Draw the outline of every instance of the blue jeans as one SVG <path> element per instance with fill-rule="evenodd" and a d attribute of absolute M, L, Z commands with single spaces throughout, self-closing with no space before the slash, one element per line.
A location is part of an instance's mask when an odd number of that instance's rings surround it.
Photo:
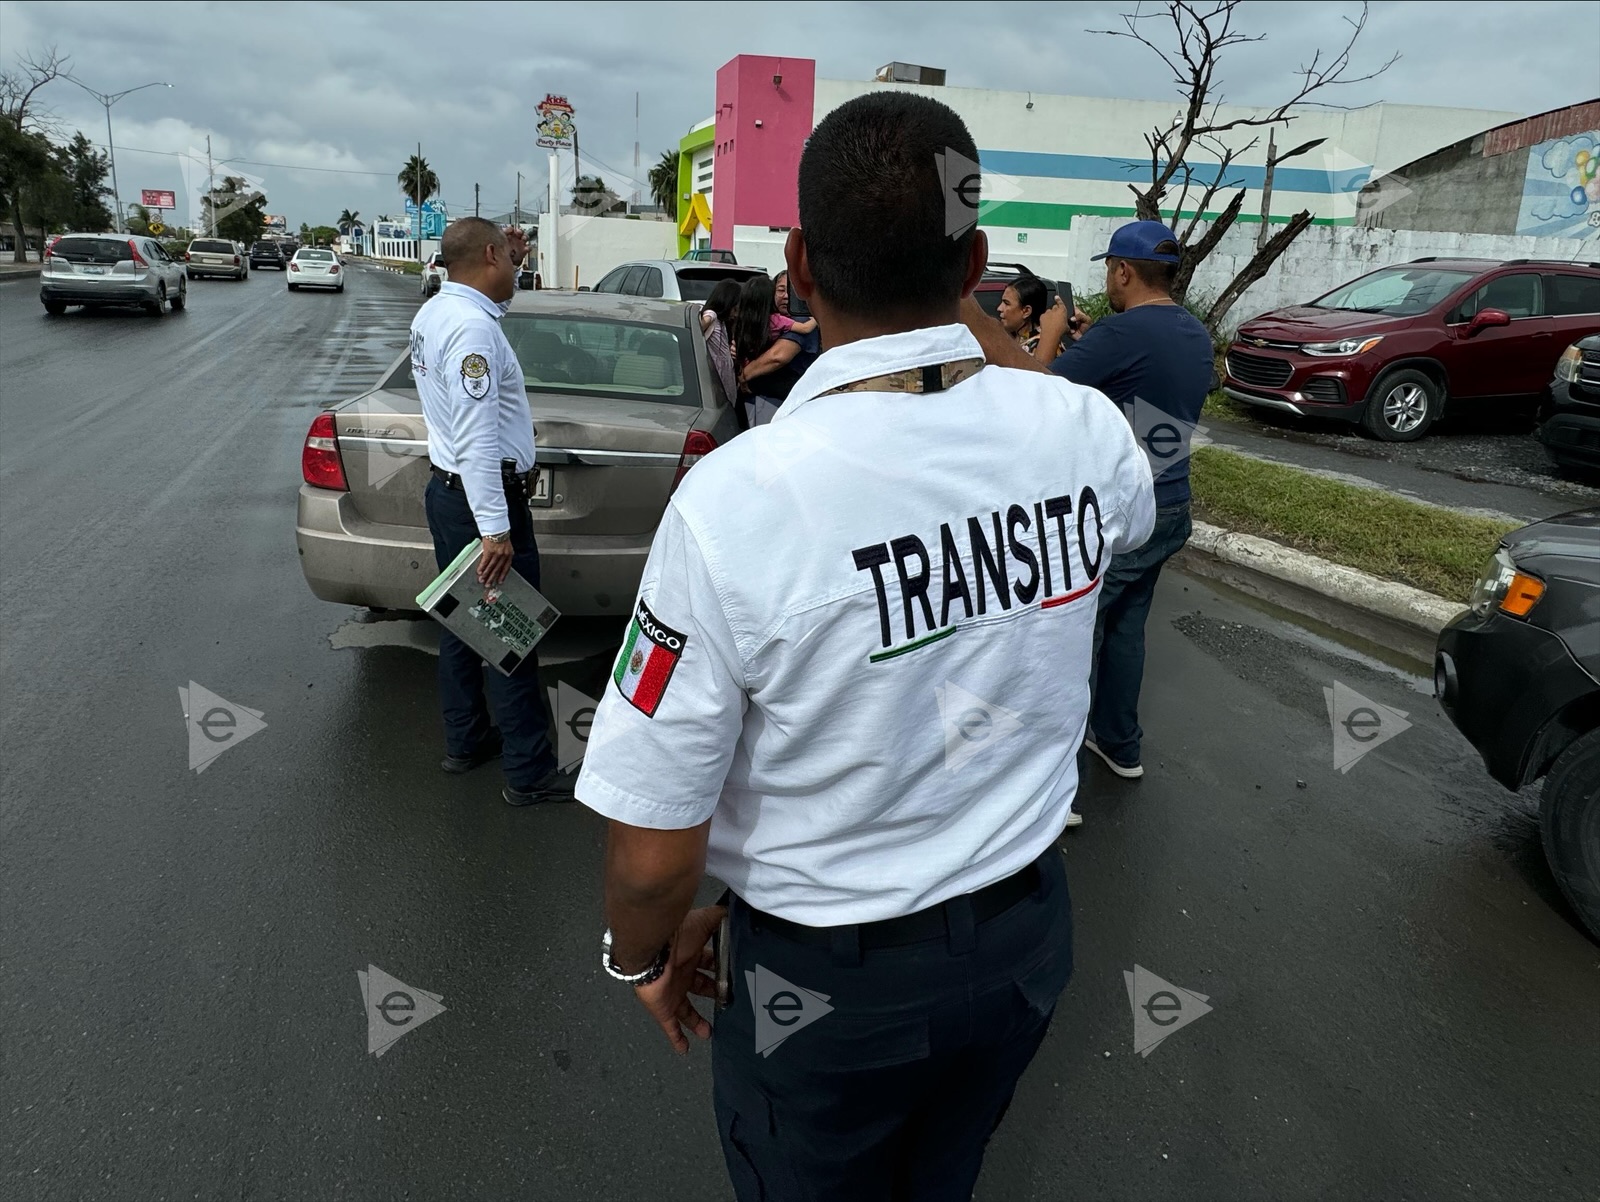
<path fill-rule="evenodd" d="M 740 897 L 730 901 L 733 1004 L 715 1017 L 712 1045 L 713 1103 L 727 1169 L 740 1202 L 968 1202 L 990 1138 L 1003 1119 L 1018 1081 L 1043 1041 L 1058 998 L 1072 973 L 1072 920 L 1063 858 L 1053 845 L 1038 859 L 1038 887 L 1003 913 L 977 924 L 967 898 L 944 903 L 947 935 L 899 947 L 863 948 L 851 939 L 856 927 L 835 927 L 833 947 L 798 944 L 763 926 Z M 827 997 L 832 1011 L 803 1026 L 782 1011 L 766 1011 L 795 1033 L 765 1056 L 760 1053 L 755 1005 L 766 999 L 751 997 L 750 972 Z"/>
<path fill-rule="evenodd" d="M 492 728 L 485 687 L 503 738 L 503 768 L 510 787 L 527 792 L 557 766 L 538 675 L 537 649 L 531 651 L 510 677 L 485 667 L 479 655 L 444 627 L 440 628 L 439 684 L 448 754 L 464 758 L 473 754 Z M 425 491 L 425 507 L 437 563 L 442 572 L 468 544 L 481 537 L 464 492 L 451 489 L 434 476 Z M 508 498 L 514 569 L 537 589 L 540 581 L 539 559 L 527 503 Z"/>
<path fill-rule="evenodd" d="M 1141 730 L 1137 712 L 1145 659 L 1145 625 L 1159 574 L 1164 563 L 1184 545 L 1193 530 L 1188 500 L 1158 509 L 1152 535 L 1140 549 L 1113 557 L 1100 592 L 1091 671 L 1092 698 L 1088 732 L 1103 752 L 1116 762 L 1130 766 L 1140 763 Z"/>

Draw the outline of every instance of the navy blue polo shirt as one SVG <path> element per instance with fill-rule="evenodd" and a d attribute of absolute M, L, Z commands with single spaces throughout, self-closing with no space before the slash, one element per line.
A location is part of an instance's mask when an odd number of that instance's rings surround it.
<path fill-rule="evenodd" d="M 1211 339 L 1203 324 L 1179 304 L 1146 304 L 1099 319 L 1049 366 L 1051 371 L 1073 382 L 1098 389 L 1129 414 L 1136 396 L 1192 427 L 1197 423 L 1213 378 L 1214 352 Z M 1155 483 L 1156 505 L 1163 508 L 1190 500 L 1189 459 L 1185 457 L 1166 468 Z"/>

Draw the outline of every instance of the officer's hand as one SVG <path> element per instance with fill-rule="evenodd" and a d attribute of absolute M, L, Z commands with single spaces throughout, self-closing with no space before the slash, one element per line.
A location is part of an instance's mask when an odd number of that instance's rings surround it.
<path fill-rule="evenodd" d="M 510 248 L 510 252 L 513 262 L 520 265 L 529 252 L 529 245 L 525 234 L 522 229 L 516 226 L 507 226 L 504 231 Z"/>
<path fill-rule="evenodd" d="M 1071 320 L 1059 293 L 1053 303 L 1041 318 L 1039 324 L 1041 344 L 1053 347 L 1061 342 L 1068 332 Z"/>
<path fill-rule="evenodd" d="M 509 539 L 498 543 L 483 538 L 481 545 L 482 549 L 477 574 L 479 582 L 486 588 L 498 585 L 506 578 L 511 568 L 514 555 L 514 549 Z"/>
<path fill-rule="evenodd" d="M 711 1038 L 711 1024 L 697 1011 L 688 994 L 715 997 L 715 959 L 709 943 L 726 913 L 726 907 L 712 906 L 693 910 L 687 914 L 674 939 L 667 966 L 661 977 L 648 985 L 636 987 L 636 995 L 658 1024 L 679 1054 L 686 1054 L 690 1047 L 685 1028 L 702 1041 Z"/>

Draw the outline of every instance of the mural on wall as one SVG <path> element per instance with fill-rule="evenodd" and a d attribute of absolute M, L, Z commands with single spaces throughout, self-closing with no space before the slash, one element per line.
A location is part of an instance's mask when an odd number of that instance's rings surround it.
<path fill-rule="evenodd" d="M 1584 237 L 1600 231 L 1600 129 L 1540 143 L 1530 147 L 1516 232 L 1520 235 Z"/>

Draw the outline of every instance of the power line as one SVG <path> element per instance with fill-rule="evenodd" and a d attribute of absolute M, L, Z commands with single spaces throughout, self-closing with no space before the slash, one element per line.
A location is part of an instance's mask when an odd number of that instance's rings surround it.
<path fill-rule="evenodd" d="M 259 166 L 277 169 L 300 171 L 381 177 L 390 176 L 388 172 L 333 168 L 313 167 L 239 159 L 229 159 L 224 162 L 250 166 Z M 145 148 L 123 147 L 124 153 L 140 153 L 190 159 L 196 157 L 184 152 L 159 151 Z M 90 143 L 98 149 L 106 149 L 104 144 Z"/>

